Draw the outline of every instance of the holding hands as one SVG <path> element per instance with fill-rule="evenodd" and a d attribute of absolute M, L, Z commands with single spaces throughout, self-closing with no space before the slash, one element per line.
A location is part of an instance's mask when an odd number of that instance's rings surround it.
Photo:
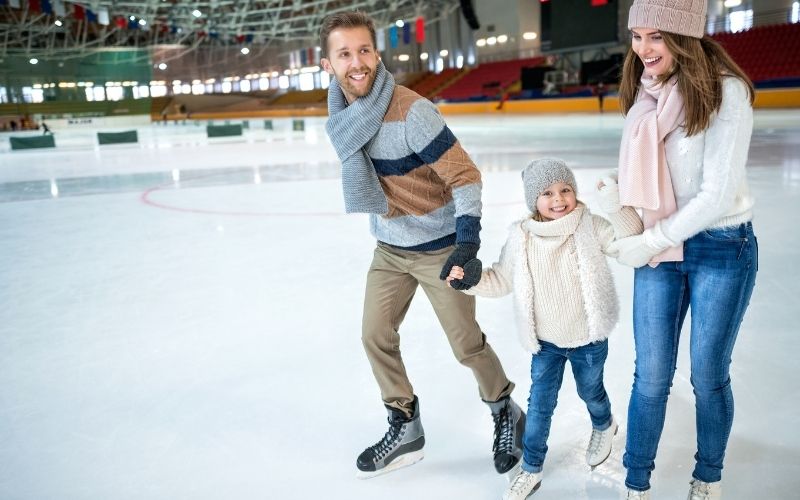
<path fill-rule="evenodd" d="M 675 244 L 664 235 L 661 226 L 661 220 L 652 227 L 646 230 L 642 234 L 620 239 L 612 243 L 609 248 L 610 252 L 618 252 L 617 259 L 619 263 L 636 268 L 641 267 L 648 263 L 654 257 L 663 251 Z"/>
<path fill-rule="evenodd" d="M 477 257 L 479 245 L 470 243 L 457 244 L 457 245 L 445 263 L 440 274 L 440 279 L 447 281 L 447 285 L 457 290 L 466 290 L 477 284 L 480 281 L 482 269 L 482 263 Z"/>

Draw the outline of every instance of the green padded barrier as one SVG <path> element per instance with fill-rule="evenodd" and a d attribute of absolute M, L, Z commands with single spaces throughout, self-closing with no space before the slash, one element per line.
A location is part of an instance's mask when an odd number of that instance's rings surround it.
<path fill-rule="evenodd" d="M 265 120 L 264 123 L 264 129 L 267 130 L 273 130 L 273 121 L 271 120 Z"/>
<path fill-rule="evenodd" d="M 292 125 L 293 132 L 294 131 L 304 131 L 305 127 L 304 126 L 304 120 L 293 120 Z"/>
<path fill-rule="evenodd" d="M 238 136 L 242 136 L 242 128 L 241 124 L 231 124 L 229 125 L 221 125 L 215 126 L 211 125 L 207 126 L 207 137 L 215 137 Z"/>
<path fill-rule="evenodd" d="M 115 132 L 98 132 L 97 135 L 99 145 L 110 144 L 133 143 L 138 143 L 138 135 L 136 130 L 129 130 L 131 131 Z"/>
<path fill-rule="evenodd" d="M 55 146 L 54 135 L 42 135 L 44 136 L 24 137 L 10 137 L 10 142 L 12 150 L 43 148 L 54 148 Z"/>

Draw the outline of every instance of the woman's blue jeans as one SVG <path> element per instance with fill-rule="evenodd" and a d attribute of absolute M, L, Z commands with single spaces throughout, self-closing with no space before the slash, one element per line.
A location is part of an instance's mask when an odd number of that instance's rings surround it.
<path fill-rule="evenodd" d="M 540 341 L 541 349 L 538 353 L 532 356 L 531 369 L 532 386 L 530 392 L 523 443 L 523 469 L 532 473 L 541 471 L 547 450 L 547 444 L 551 423 L 563 377 L 566 361 L 570 361 L 579 396 L 586 404 L 590 415 L 593 428 L 604 430 L 610 426 L 612 421 L 610 402 L 603 384 L 603 371 L 608 352 L 608 340 L 573 348 L 561 348 L 551 343 Z"/>
<path fill-rule="evenodd" d="M 720 481 L 724 456 L 733 420 L 734 406 L 729 370 L 733 347 L 753 290 L 758 266 L 757 242 L 750 222 L 731 228 L 706 230 L 684 242 L 684 261 L 663 263 L 654 268 L 647 266 L 635 270 L 633 316 L 636 357 L 634 380 L 628 411 L 627 443 L 623 463 L 627 470 L 626 487 L 640 491 L 650 489 L 650 477 L 664 424 L 667 401 L 675 372 L 681 328 L 688 309 L 692 310 L 690 343 L 691 381 L 695 395 L 697 440 L 693 478 L 706 482 Z"/>

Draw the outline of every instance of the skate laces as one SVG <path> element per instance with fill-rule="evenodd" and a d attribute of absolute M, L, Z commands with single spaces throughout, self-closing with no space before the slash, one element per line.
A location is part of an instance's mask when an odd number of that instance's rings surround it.
<path fill-rule="evenodd" d="M 382 439 L 377 443 L 369 448 L 377 458 L 381 458 L 390 451 L 399 439 L 400 437 L 400 432 L 403 426 L 407 422 L 397 419 L 396 420 L 388 419 L 390 427 Z"/>
<path fill-rule="evenodd" d="M 513 413 L 507 405 L 497 413 L 492 415 L 494 423 L 494 432 L 493 453 L 503 452 L 510 453 L 513 449 Z"/>
<path fill-rule="evenodd" d="M 594 454 L 598 452 L 601 448 L 605 440 L 607 432 L 593 429 L 590 440 L 589 447 L 589 453 Z"/>
<path fill-rule="evenodd" d="M 712 483 L 708 483 L 695 479 L 693 479 L 690 484 L 691 484 L 689 499 L 692 500 L 705 500 L 711 498 L 712 492 Z"/>
<path fill-rule="evenodd" d="M 533 485 L 529 484 L 535 480 L 536 473 L 532 473 L 522 470 L 514 477 L 514 478 L 509 488 L 509 492 L 520 493 L 528 493 L 528 491 Z"/>

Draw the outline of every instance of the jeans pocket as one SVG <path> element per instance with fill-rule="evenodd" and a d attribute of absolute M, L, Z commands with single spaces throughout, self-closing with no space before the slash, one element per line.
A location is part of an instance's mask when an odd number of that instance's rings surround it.
<path fill-rule="evenodd" d="M 719 228 L 713 228 L 702 231 L 702 235 L 707 238 L 715 241 L 724 242 L 735 242 L 735 243 L 747 241 L 747 236 L 738 225 L 737 227 Z"/>

